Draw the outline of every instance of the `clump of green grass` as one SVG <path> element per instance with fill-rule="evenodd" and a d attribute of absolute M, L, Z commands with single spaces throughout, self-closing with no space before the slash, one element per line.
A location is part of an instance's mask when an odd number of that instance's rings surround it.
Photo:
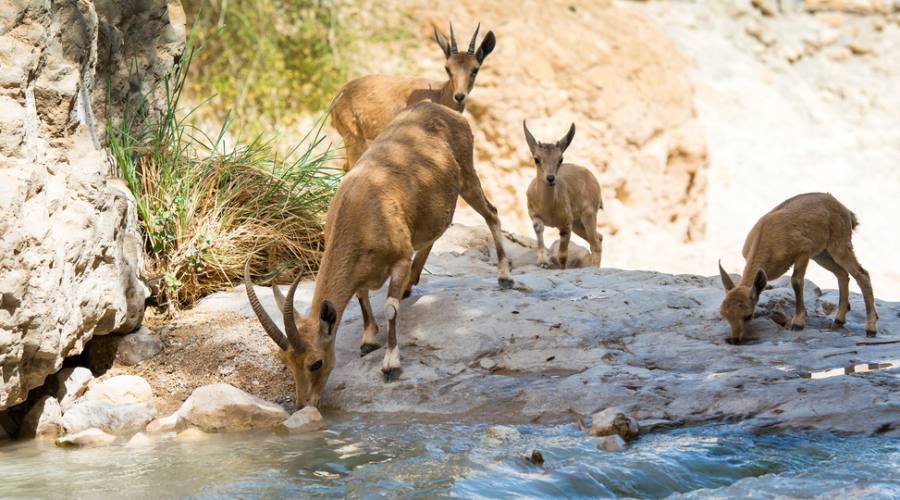
<path fill-rule="evenodd" d="M 323 248 L 323 216 L 339 182 L 340 172 L 327 166 L 335 151 L 325 144 L 321 121 L 286 156 L 279 156 L 273 143 L 259 137 L 243 145 L 227 146 L 226 141 L 230 121 L 227 117 L 216 135 L 210 137 L 187 121 L 195 109 L 182 114 L 179 105 L 190 66 L 199 51 L 193 45 L 193 30 L 183 55 L 164 84 L 165 106 L 159 116 L 144 117 L 147 106 L 126 110 L 120 120 L 108 119 L 107 126 L 110 151 L 117 170 L 135 196 L 147 257 L 147 275 L 161 277 L 163 281 L 157 303 L 176 308 L 186 307 L 210 292 L 230 287 L 241 280 L 244 264 L 250 258 L 252 274 L 264 280 L 274 278 L 284 271 L 296 272 L 297 268 L 317 269 Z"/>

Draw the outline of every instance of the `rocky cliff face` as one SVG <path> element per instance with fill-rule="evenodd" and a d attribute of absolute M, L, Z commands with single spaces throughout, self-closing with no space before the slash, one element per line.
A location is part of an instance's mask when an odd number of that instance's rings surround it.
<path fill-rule="evenodd" d="M 142 252 L 133 199 L 125 188 L 107 178 L 111 168 L 100 149 L 107 113 L 116 116 L 128 100 L 150 91 L 171 67 L 184 41 L 184 19 L 179 3 L 160 0 L 125 2 L 79 0 L 47 1 L 5 2 L 0 8 L 0 211 L 5 216 L 0 219 L 0 410 L 22 401 L 47 375 L 59 369 L 66 356 L 79 353 L 92 336 L 134 329 L 141 321 L 146 290 L 139 279 Z M 113 105 L 106 108 L 107 84 Z"/>

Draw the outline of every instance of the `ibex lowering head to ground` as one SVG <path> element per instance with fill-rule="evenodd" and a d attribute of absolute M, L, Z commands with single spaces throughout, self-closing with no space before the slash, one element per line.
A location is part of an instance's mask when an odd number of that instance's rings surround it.
<path fill-rule="evenodd" d="M 390 278 L 384 313 L 388 327 L 387 344 L 382 369 L 386 380 L 391 380 L 400 370 L 397 328 L 402 297 L 418 280 L 432 245 L 450 225 L 459 195 L 485 219 L 492 234 L 498 257 L 498 281 L 503 288 L 511 286 L 509 259 L 505 255 L 497 211 L 486 199 L 473 165 L 473 137 L 467 121 L 462 115 L 438 104 L 423 102 L 404 110 L 376 140 L 351 172 L 344 177 L 331 204 L 326 220 L 325 251 L 317 277 L 309 316 L 300 318 L 293 308 L 293 297 L 300 277 L 292 283 L 285 300 L 273 289 L 284 318 L 285 332 L 281 332 L 261 306 L 245 269 L 245 280 L 248 298 L 264 329 L 284 352 L 283 359 L 294 375 L 298 406 L 317 405 L 335 361 L 334 344 L 337 329 L 348 301 L 357 294 L 365 324 L 360 352 L 364 355 L 379 347 L 376 343 L 377 327 L 368 298 L 369 291 L 378 289 Z"/>
<path fill-rule="evenodd" d="M 448 78 L 444 83 L 421 78 L 380 75 L 370 75 L 351 81 L 339 91 L 332 104 L 331 112 L 332 124 L 344 139 L 346 151 L 345 171 L 353 167 L 367 147 L 400 111 L 415 103 L 426 100 L 446 106 L 461 113 L 464 109 L 480 67 L 487 56 L 493 51 L 496 42 L 494 34 L 490 30 L 476 50 L 478 27 L 473 35 L 466 52 L 460 54 L 451 23 L 449 42 L 435 27 L 434 35 L 446 58 L 445 68 Z"/>
<path fill-rule="evenodd" d="M 876 314 L 873 292 L 868 272 L 857 261 L 851 240 L 853 230 L 858 224 L 856 216 L 831 195 L 823 193 L 810 193 L 796 196 L 781 203 L 757 222 L 748 235 L 743 248 L 746 263 L 740 283 L 736 286 L 719 263 L 719 270 L 726 294 L 721 306 L 721 314 L 730 323 L 733 343 L 740 343 L 747 325 L 752 318 L 756 304 L 769 279 L 781 276 L 793 265 L 792 284 L 796 299 L 796 311 L 791 323 L 791 329 L 799 330 L 805 327 L 806 311 L 803 297 L 805 272 L 810 258 L 836 275 L 839 287 L 839 304 L 835 319 L 836 325 L 844 325 L 849 308 L 849 273 L 857 282 L 863 294 L 867 316 L 865 330 L 870 337 L 876 335 Z"/>
<path fill-rule="evenodd" d="M 527 143 L 534 160 L 537 175 L 527 189 L 527 205 L 536 235 L 538 248 L 538 266 L 549 267 L 550 261 L 543 239 L 544 226 L 558 227 L 560 236 L 558 257 L 560 268 L 566 269 L 569 242 L 572 230 L 590 244 L 592 266 L 600 268 L 603 238 L 596 229 L 597 212 L 603 208 L 599 183 L 588 169 L 574 164 L 563 163 L 563 154 L 574 138 L 575 128 L 573 123 L 565 137 L 554 143 L 538 143 L 523 123 L 523 127 Z"/>

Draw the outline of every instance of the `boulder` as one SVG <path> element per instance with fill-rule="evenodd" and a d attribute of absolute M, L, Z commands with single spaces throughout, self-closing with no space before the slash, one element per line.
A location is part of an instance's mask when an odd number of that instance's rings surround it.
<path fill-rule="evenodd" d="M 116 437 L 101 430 L 96 428 L 90 428 L 79 432 L 65 435 L 55 440 L 56 446 L 63 447 L 74 447 L 97 446 L 110 444 L 116 440 Z"/>
<path fill-rule="evenodd" d="M 118 343 L 117 355 L 116 360 L 127 366 L 136 365 L 147 359 L 154 357 L 162 350 L 162 342 L 158 336 L 152 334 L 149 329 L 145 327 L 141 327 L 137 332 L 124 336 Z"/>
<path fill-rule="evenodd" d="M 0 411 L 25 400 L 30 390 L 43 384 L 47 376 L 61 369 L 65 357 L 78 354 L 93 336 L 133 331 L 142 320 L 147 291 L 140 278 L 143 248 L 133 196 L 117 182 L 108 180 L 110 166 L 102 147 L 107 116 L 120 120 L 123 108 L 148 93 L 150 107 L 159 109 L 160 81 L 169 73 L 184 44 L 184 14 L 179 2 L 164 0 L 133 2 L 99 0 L 68 2 L 36 1 L 3 3 L 0 19 L 0 208 L 0 367 Z"/>
<path fill-rule="evenodd" d="M 617 435 L 626 440 L 630 440 L 638 436 L 640 428 L 637 420 L 624 412 L 619 408 L 608 408 L 593 415 L 591 429 L 591 434 L 595 436 L 604 436 Z"/>
<path fill-rule="evenodd" d="M 75 405 L 63 415 L 63 425 L 67 433 L 76 433 L 91 428 L 96 428 L 115 435 L 126 435 L 145 430 L 146 425 L 156 416 L 156 408 L 150 404 L 142 402 L 138 403 L 117 404 L 106 400 L 82 400 Z"/>
<path fill-rule="evenodd" d="M 153 440 L 146 434 L 142 432 L 139 432 L 132 436 L 129 440 L 127 444 L 130 447 L 141 447 L 148 446 L 153 444 Z"/>
<path fill-rule="evenodd" d="M 207 432 L 239 431 L 257 428 L 269 428 L 278 425 L 289 416 L 282 407 L 251 395 L 229 384 L 219 383 L 196 388 L 178 411 L 179 418 Z"/>
<path fill-rule="evenodd" d="M 80 397 L 85 393 L 94 377 L 89 369 L 82 367 L 75 367 L 73 368 L 66 368 L 61 370 L 55 374 L 56 387 L 55 396 L 58 401 L 63 412 L 67 411 L 75 402 Z"/>
<path fill-rule="evenodd" d="M 306 433 L 325 429 L 325 422 L 320 412 L 314 407 L 306 407 L 292 414 L 289 418 L 278 425 L 277 430 L 289 433 Z"/>
<path fill-rule="evenodd" d="M 598 440 L 596 446 L 599 450 L 611 452 L 624 450 L 627 446 L 626 442 L 618 435 L 601 436 Z"/>
<path fill-rule="evenodd" d="M 155 419 L 148 424 L 145 431 L 149 434 L 155 434 L 179 431 L 184 426 L 185 422 L 179 418 L 179 414 L 176 412 L 169 416 Z"/>
<path fill-rule="evenodd" d="M 103 381 L 91 387 L 85 395 L 85 400 L 96 401 L 107 401 L 118 404 L 149 402 L 153 400 L 153 392 L 151 387 L 147 381 L 140 376 L 130 375 L 119 375 Z"/>
<path fill-rule="evenodd" d="M 176 440 L 189 442 L 192 441 L 197 441 L 206 439 L 210 436 L 197 427 L 189 427 L 177 433 Z"/>
<path fill-rule="evenodd" d="M 63 433 L 62 412 L 60 405 L 56 398 L 49 396 L 42 396 L 28 412 L 22 422 L 20 429 L 20 436 L 27 438 L 55 438 Z"/>

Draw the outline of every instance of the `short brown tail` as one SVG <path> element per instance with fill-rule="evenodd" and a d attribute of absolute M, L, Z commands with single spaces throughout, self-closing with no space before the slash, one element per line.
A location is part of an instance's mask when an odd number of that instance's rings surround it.
<path fill-rule="evenodd" d="M 853 230 L 859 225 L 859 221 L 855 213 L 851 212 L 850 214 L 851 222 L 851 230 Z"/>

